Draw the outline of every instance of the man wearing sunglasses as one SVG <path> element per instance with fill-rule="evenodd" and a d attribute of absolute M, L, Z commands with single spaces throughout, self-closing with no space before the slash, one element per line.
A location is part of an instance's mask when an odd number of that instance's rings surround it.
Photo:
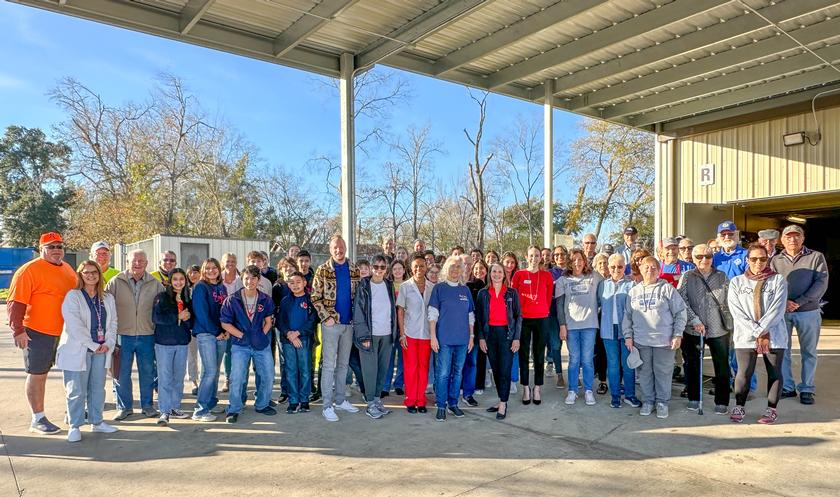
<path fill-rule="evenodd" d="M 717 231 L 718 235 L 718 242 L 721 250 L 714 254 L 713 263 L 715 268 L 725 273 L 728 278 L 731 279 L 744 273 L 747 266 L 747 250 L 739 245 L 737 226 L 733 221 L 724 221 L 718 225 Z"/>
<path fill-rule="evenodd" d="M 60 428 L 49 421 L 44 414 L 45 387 L 48 373 L 54 363 L 56 350 L 64 323 L 61 307 L 66 294 L 77 285 L 77 275 L 71 266 L 63 261 L 65 247 L 61 235 L 56 232 L 41 234 L 39 241 L 40 257 L 23 265 L 15 272 L 10 285 L 8 303 L 9 324 L 12 329 L 16 346 L 24 351 L 24 364 L 27 375 L 25 391 L 33 415 L 29 431 L 41 434 L 55 434 L 60 432 Z"/>
<path fill-rule="evenodd" d="M 177 257 L 174 251 L 168 250 L 161 254 L 158 270 L 151 273 L 151 276 L 158 280 L 165 287 L 169 285 L 171 271 L 177 266 Z"/>
<path fill-rule="evenodd" d="M 789 339 L 782 364 L 782 374 L 783 378 L 782 397 L 796 397 L 798 389 L 801 404 L 810 405 L 814 403 L 815 381 L 817 362 L 817 349 L 821 326 L 821 312 L 822 298 L 827 289 L 829 276 L 824 255 L 804 246 L 805 234 L 801 226 L 791 225 L 783 229 L 781 239 L 784 250 L 770 260 L 770 267 L 786 278 L 788 285 L 788 292 L 785 317 L 789 338 L 795 327 L 800 345 L 801 363 L 801 382 L 796 386 L 792 372 L 791 353 L 791 343 Z"/>

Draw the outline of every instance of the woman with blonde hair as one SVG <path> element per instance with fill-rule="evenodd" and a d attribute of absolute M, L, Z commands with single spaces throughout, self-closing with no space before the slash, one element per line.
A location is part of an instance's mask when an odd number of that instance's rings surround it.
<path fill-rule="evenodd" d="M 112 433 L 118 429 L 103 422 L 106 371 L 110 366 L 112 352 L 116 342 L 117 316 L 114 296 L 104 292 L 104 282 L 100 266 L 96 262 L 88 260 L 81 263 L 77 269 L 78 281 L 77 288 L 67 293 L 62 305 L 64 327 L 56 352 L 56 368 L 63 370 L 67 405 L 67 416 L 69 427 L 67 442 L 77 442 L 81 440 L 80 428 L 85 422 L 85 410 L 93 432 Z"/>

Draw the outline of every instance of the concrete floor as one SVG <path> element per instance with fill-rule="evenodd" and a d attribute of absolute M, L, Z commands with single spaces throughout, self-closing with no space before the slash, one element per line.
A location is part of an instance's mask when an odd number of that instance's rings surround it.
<path fill-rule="evenodd" d="M 564 390 L 546 387 L 542 406 L 524 406 L 512 397 L 507 420 L 499 422 L 483 410 L 494 400 L 492 389 L 479 398 L 480 408 L 466 409 L 467 417 L 436 424 L 432 415 L 409 415 L 399 406 L 400 396 L 386 399 L 396 412 L 376 422 L 360 414 L 343 414 L 339 423 L 328 423 L 321 417 L 319 404 L 311 413 L 268 417 L 246 410 L 236 425 L 175 420 L 168 428 L 157 427 L 152 420 L 136 416 L 117 424 L 121 431 L 112 435 L 84 433 L 82 443 L 67 444 L 65 431 L 56 436 L 38 436 L 27 433 L 30 415 L 23 393 L 22 353 L 14 348 L 9 328 L 0 328 L 0 397 L 3 401 L 0 497 L 19 495 L 19 488 L 25 496 L 282 495 L 454 496 L 459 495 L 652 495 L 757 495 L 840 496 L 840 383 L 833 380 L 840 372 L 840 326 L 825 326 L 821 339 L 817 405 L 805 407 L 793 398 L 781 402 L 779 423 L 768 427 L 754 423 L 766 404 L 761 396 L 747 404 L 748 422 L 734 426 L 727 418 L 712 414 L 711 399 L 707 399 L 705 416 L 687 411 L 676 390 L 669 420 L 640 416 L 635 408 L 610 409 L 606 398 L 599 395 L 596 407 L 563 405 Z M 51 373 L 47 393 L 47 414 L 56 423 L 63 418 L 64 406 L 61 372 Z M 106 420 L 114 413 L 109 391 Z M 195 399 L 187 394 L 183 407 L 190 409 Z M 360 398 L 357 392 L 351 400 L 358 404 Z"/>

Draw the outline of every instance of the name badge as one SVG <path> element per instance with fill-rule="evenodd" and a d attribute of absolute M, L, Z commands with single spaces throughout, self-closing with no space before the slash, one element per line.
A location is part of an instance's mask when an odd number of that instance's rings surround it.
<path fill-rule="evenodd" d="M 531 280 L 529 279 L 525 280 L 522 282 L 525 284 L 531 284 Z"/>

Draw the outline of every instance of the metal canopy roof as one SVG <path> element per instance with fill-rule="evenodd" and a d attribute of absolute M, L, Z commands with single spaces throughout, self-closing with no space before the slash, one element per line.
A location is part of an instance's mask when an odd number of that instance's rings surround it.
<path fill-rule="evenodd" d="M 353 53 L 357 69 L 382 64 L 535 102 L 543 102 L 545 81 L 555 80 L 555 107 L 645 129 L 665 132 L 810 100 L 817 92 L 840 87 L 840 74 L 824 62 L 840 61 L 840 2 L 831 0 L 230 0 L 10 0 L 15 2 L 336 77 L 341 53 Z"/>

